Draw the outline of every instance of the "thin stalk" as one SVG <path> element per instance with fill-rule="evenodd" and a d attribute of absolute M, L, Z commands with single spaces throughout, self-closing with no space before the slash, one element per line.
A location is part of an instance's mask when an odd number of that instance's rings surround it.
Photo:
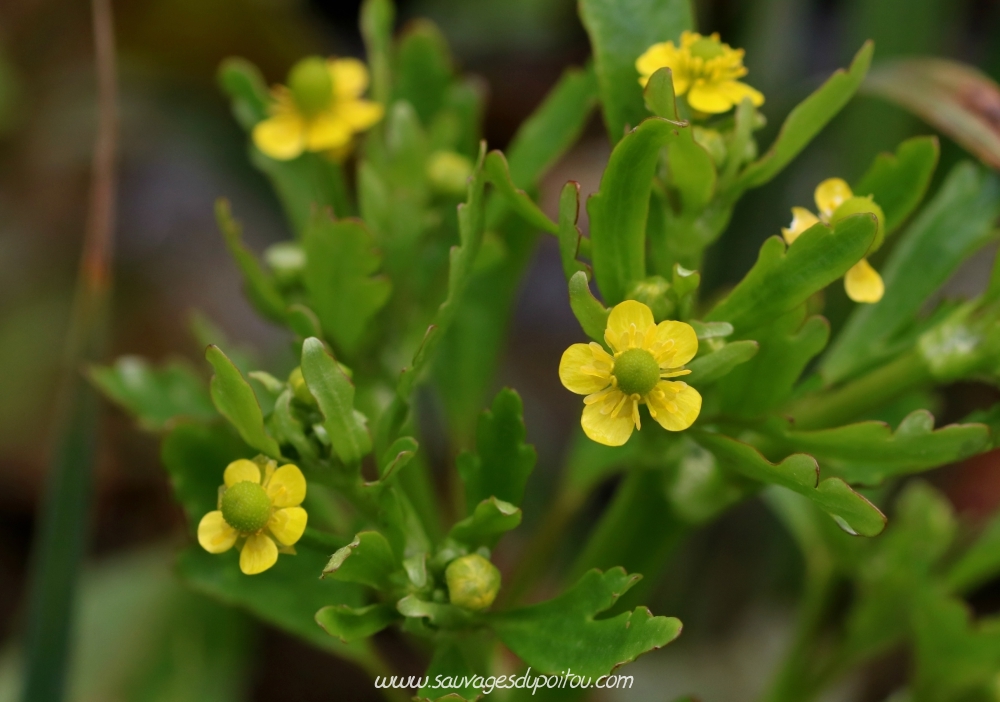
<path fill-rule="evenodd" d="M 99 401 L 95 391 L 86 383 L 80 371 L 81 363 L 100 359 L 105 343 L 116 201 L 117 85 L 111 0 L 92 0 L 98 94 L 99 119 L 92 164 L 92 177 L 88 216 L 55 416 L 52 460 L 40 510 L 38 533 L 33 549 L 29 593 L 23 699 L 27 702 L 59 702 L 65 693 L 77 579 L 85 551 L 99 419 Z"/>

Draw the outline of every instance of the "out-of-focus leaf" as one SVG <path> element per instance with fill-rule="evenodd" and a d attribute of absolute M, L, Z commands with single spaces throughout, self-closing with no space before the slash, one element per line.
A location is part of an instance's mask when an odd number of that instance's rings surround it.
<path fill-rule="evenodd" d="M 381 533 L 374 531 L 363 531 L 356 535 L 352 542 L 335 552 L 322 570 L 322 578 L 329 576 L 336 580 L 360 584 L 381 590 L 390 588 L 392 584 L 390 579 L 400 566 L 387 539 Z"/>
<path fill-rule="evenodd" d="M 883 62 L 867 77 L 863 91 L 888 99 L 911 111 L 953 139 L 988 166 L 1000 170 L 1000 86 L 988 76 L 972 66 L 948 59 L 919 57 L 912 57 Z"/>
<path fill-rule="evenodd" d="M 397 610 L 406 617 L 418 619 L 426 619 L 437 627 L 444 629 L 466 629 L 473 623 L 469 611 L 448 603 L 442 603 L 425 600 L 413 594 L 404 597 L 397 602 Z"/>
<path fill-rule="evenodd" d="M 797 381 L 811 359 L 821 352 L 826 345 L 830 334 L 830 324 L 821 316 L 806 317 L 806 304 L 802 305 L 753 331 L 753 335 L 760 345 L 760 352 L 748 362 L 734 369 L 719 385 L 724 412 L 741 417 L 755 417 L 779 406 L 789 398 Z"/>
<path fill-rule="evenodd" d="M 542 672 L 555 673 L 571 668 L 580 675 L 599 677 L 649 651 L 665 646 L 680 634 L 681 622 L 672 617 L 653 616 L 645 606 L 610 618 L 595 620 L 596 615 L 610 608 L 641 576 L 627 574 L 621 567 L 605 571 L 591 570 L 567 592 L 551 600 L 535 605 L 492 615 L 487 620 L 502 642 L 526 663 Z"/>
<path fill-rule="evenodd" d="M 559 202 L 559 211 L 558 238 L 560 257 L 565 277 L 569 283 L 575 273 L 582 271 L 586 274 L 589 268 L 577 259 L 581 241 L 581 233 L 577 225 L 579 212 L 580 184 L 570 180 L 562 189 Z"/>
<path fill-rule="evenodd" d="M 589 198 L 587 207 L 590 218 L 590 237 L 594 274 L 605 302 L 611 305 L 621 302 L 632 284 L 646 277 L 645 251 L 646 245 L 645 233 L 652 183 L 661 147 L 678 139 L 678 135 L 685 125 L 658 118 L 650 118 L 643 122 L 619 142 L 613 150 L 601 180 L 600 190 Z"/>
<path fill-rule="evenodd" d="M 806 302 L 810 296 L 841 277 L 866 254 L 874 239 L 877 225 L 874 215 L 864 213 L 845 218 L 831 228 L 821 224 L 815 225 L 801 235 L 792 246 L 787 246 L 781 237 L 771 237 L 762 245 L 757 262 L 736 287 L 706 315 L 705 320 L 727 321 L 740 333 L 766 324 Z"/>
<path fill-rule="evenodd" d="M 937 137 L 913 137 L 901 143 L 894 154 L 882 153 L 877 156 L 872 165 L 853 188 L 853 192 L 863 196 L 870 195 L 882 209 L 886 220 L 883 224 L 887 234 L 895 230 L 919 204 L 926 191 L 938 161 L 939 147 Z"/>
<path fill-rule="evenodd" d="M 582 69 L 569 68 L 549 93 L 545 99 L 521 125 L 507 148 L 506 154 L 513 183 L 520 188 L 527 188 L 535 184 L 538 180 L 576 141 L 586 124 L 597 99 L 597 82 L 592 65 Z"/>
<path fill-rule="evenodd" d="M 217 346 L 211 344 L 206 351 L 206 357 L 216 371 L 210 382 L 210 394 L 216 408 L 237 430 L 247 444 L 268 455 L 276 458 L 280 456 L 279 444 L 266 432 L 262 411 L 252 388 L 242 374 Z"/>
<path fill-rule="evenodd" d="M 119 358 L 110 366 L 91 366 L 87 372 L 89 378 L 104 395 L 134 416 L 141 427 L 148 431 L 162 431 L 168 429 L 179 419 L 191 419 L 197 421 L 209 421 L 217 416 L 203 381 L 186 362 L 178 361 L 170 362 L 158 368 L 138 356 L 124 356 Z"/>
<path fill-rule="evenodd" d="M 817 459 L 825 475 L 837 476 L 852 484 L 875 485 L 888 477 L 916 472 L 961 460 L 986 449 L 990 443 L 990 430 L 983 424 L 950 425 L 934 431 L 934 417 L 925 410 L 917 410 L 906 417 L 894 431 L 885 422 L 871 421 L 817 431 L 797 431 L 784 419 L 774 419 L 766 431 L 775 431 L 784 450 L 808 453 Z"/>
<path fill-rule="evenodd" d="M 257 259 L 245 246 L 242 241 L 242 230 L 238 222 L 233 219 L 228 201 L 220 197 L 216 202 L 216 215 L 217 223 L 223 235 L 230 254 L 234 259 L 243 277 L 245 294 L 260 314 L 273 321 L 283 323 L 286 317 L 286 303 L 271 275 L 263 269 Z"/>
<path fill-rule="evenodd" d="M 358 608 L 347 605 L 331 605 L 321 608 L 314 617 L 320 627 L 330 635 L 338 638 L 345 644 L 365 639 L 379 632 L 401 618 L 393 605 L 382 603 Z"/>
<path fill-rule="evenodd" d="M 359 220 L 333 220 L 323 213 L 317 213 L 304 233 L 303 244 L 307 258 L 303 281 L 310 295 L 310 306 L 316 313 L 326 335 L 347 354 L 356 351 L 372 318 L 387 303 L 391 290 L 391 283 L 385 278 L 372 275 L 379 269 L 381 258 L 375 250 L 372 236 Z"/>
<path fill-rule="evenodd" d="M 723 435 L 699 431 L 694 438 L 700 444 L 714 453 L 724 467 L 741 475 L 764 484 L 776 484 L 798 493 L 812 500 L 829 514 L 846 530 L 864 536 L 875 536 L 885 528 L 886 518 L 872 503 L 854 491 L 840 478 L 831 478 L 819 482 L 819 467 L 815 459 L 805 454 L 792 454 L 778 464 L 771 464 L 753 447 Z"/>
<path fill-rule="evenodd" d="M 949 589 L 955 592 L 967 592 L 986 583 L 1000 572 L 1000 514 L 996 514 L 983 529 L 976 540 L 948 570 L 946 580 Z"/>
<path fill-rule="evenodd" d="M 569 281 L 569 294 L 571 308 L 583 330 L 590 338 L 600 343 L 604 343 L 604 335 L 610 310 L 598 301 L 590 290 L 588 278 L 585 271 L 578 271 L 572 275 Z"/>
<path fill-rule="evenodd" d="M 395 18 L 395 7 L 392 0 L 364 0 L 361 7 L 359 23 L 365 45 L 368 62 L 372 72 L 372 97 L 384 105 L 388 105 L 391 97 L 391 63 L 392 35 Z"/>
<path fill-rule="evenodd" d="M 445 38 L 435 24 L 425 19 L 418 19 L 409 23 L 397 42 L 394 100 L 402 99 L 410 103 L 425 126 L 429 126 L 436 113 L 444 106 L 449 86 L 452 80 L 453 70 L 452 58 Z"/>
<path fill-rule="evenodd" d="M 334 359 L 326 350 L 320 340 L 313 337 L 303 343 L 301 365 L 303 376 L 324 417 L 324 426 L 337 456 L 345 465 L 355 465 L 372 450 L 372 442 L 368 431 L 366 418 L 354 408 L 355 388 Z"/>
<path fill-rule="evenodd" d="M 735 367 L 750 360 L 758 353 L 760 346 L 755 340 L 740 340 L 726 344 L 720 349 L 711 353 L 700 356 L 688 364 L 691 374 L 683 380 L 696 385 L 706 385 L 714 382 L 731 372 Z"/>
<path fill-rule="evenodd" d="M 492 548 L 502 534 L 515 528 L 520 524 L 522 515 L 520 509 L 509 503 L 492 497 L 479 503 L 468 517 L 455 524 L 449 532 L 449 537 L 467 544 L 475 548 L 482 545 Z"/>
<path fill-rule="evenodd" d="M 340 165 L 321 153 L 306 152 L 294 160 L 282 161 L 270 158 L 255 147 L 250 146 L 250 159 L 254 166 L 269 178 L 280 200 L 288 220 L 297 236 L 301 234 L 309 224 L 316 210 L 331 208 L 338 217 L 345 217 L 353 214 L 350 203 L 346 196 L 344 176 Z"/>
<path fill-rule="evenodd" d="M 1000 208 L 1000 180 L 968 163 L 961 163 L 953 169 L 936 195 L 908 228 L 891 253 L 881 272 L 885 285 L 885 294 L 878 303 L 858 306 L 834 342 L 819 369 L 828 384 L 840 382 L 894 355 L 907 345 L 902 332 L 915 318 L 927 299 L 945 282 L 965 259 L 989 240 Z"/>
<path fill-rule="evenodd" d="M 534 467 L 537 456 L 534 448 L 525 442 L 522 401 L 517 393 L 510 389 L 503 389 L 497 395 L 490 410 L 485 410 L 480 417 L 476 437 L 476 452 L 463 452 L 458 458 L 458 470 L 465 484 L 467 510 L 471 514 L 481 502 L 493 497 L 516 506 L 521 502 L 528 477 Z"/>
<path fill-rule="evenodd" d="M 874 47 L 869 40 L 858 52 L 847 70 L 838 70 L 818 89 L 792 110 L 786 118 L 776 139 L 766 153 L 745 168 L 735 181 L 733 190 L 738 193 L 746 189 L 761 186 L 778 174 L 822 129 L 847 103 L 858 89 L 868 72 Z"/>
<path fill-rule="evenodd" d="M 642 93 L 635 62 L 651 45 L 670 40 L 678 43 L 682 31 L 693 29 L 694 19 L 691 3 L 687 0 L 582 0 L 579 6 L 580 17 L 588 33 L 593 51 L 605 122 L 611 141 L 615 143 L 624 136 L 626 129 L 637 126 L 648 114 L 644 108 Z"/>
<path fill-rule="evenodd" d="M 520 189 L 513 183 L 507 162 L 502 152 L 494 150 L 489 153 L 485 159 L 484 168 L 490 181 L 501 195 L 505 198 L 507 205 L 516 213 L 534 226 L 544 231 L 555 234 L 559 231 L 559 226 L 548 218 L 524 190 Z"/>
<path fill-rule="evenodd" d="M 231 100 L 233 114 L 237 121 L 244 129 L 249 130 L 260 121 L 266 118 L 269 99 L 267 86 L 262 74 L 256 66 L 245 59 L 237 57 L 231 57 L 224 60 L 219 66 L 217 77 L 220 86 Z"/>
<path fill-rule="evenodd" d="M 479 674 L 474 656 L 475 646 L 470 646 L 468 641 L 456 639 L 442 639 L 436 647 L 429 667 L 426 672 L 429 684 L 420 690 L 416 698 L 420 702 L 430 701 L 439 702 L 456 702 L 477 700 L 481 698 L 483 691 L 473 686 L 474 679 Z M 454 687 L 438 687 L 433 684 L 439 681 L 448 681 L 453 683 Z"/>

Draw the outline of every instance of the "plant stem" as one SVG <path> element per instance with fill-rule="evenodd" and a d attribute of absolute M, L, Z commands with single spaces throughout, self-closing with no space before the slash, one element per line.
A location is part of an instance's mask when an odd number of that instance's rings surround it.
<path fill-rule="evenodd" d="M 933 378 L 925 362 L 917 351 L 910 351 L 887 364 L 837 389 L 808 397 L 792 406 L 787 413 L 794 417 L 796 429 L 820 429 L 839 425 L 856 418 L 871 410 L 878 408 L 908 391 L 932 382 Z"/>
<path fill-rule="evenodd" d="M 93 468 L 97 439 L 99 401 L 95 391 L 87 384 L 79 370 L 84 361 L 100 359 L 105 342 L 115 213 L 117 133 L 117 89 L 113 24 L 110 0 L 92 0 L 97 75 L 99 120 L 93 155 L 90 203 L 70 327 L 67 340 L 54 426 L 53 455 L 40 511 L 38 534 L 33 548 L 29 595 L 23 699 L 27 702 L 58 702 L 65 694 L 76 585 L 85 550 L 87 535 L 86 524 L 91 502 Z"/>

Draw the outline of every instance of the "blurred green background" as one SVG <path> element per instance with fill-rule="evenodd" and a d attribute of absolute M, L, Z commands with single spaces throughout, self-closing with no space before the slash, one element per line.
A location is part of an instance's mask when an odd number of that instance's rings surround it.
<path fill-rule="evenodd" d="M 201 352 L 188 329 L 195 309 L 264 361 L 286 354 L 284 338 L 252 314 L 214 224 L 211 204 L 218 195 L 228 196 L 245 224 L 248 243 L 257 250 L 288 236 L 280 209 L 263 176 L 247 164 L 245 139 L 213 81 L 218 61 L 232 54 L 248 57 L 275 83 L 296 59 L 309 53 L 361 55 L 356 2 L 352 0 L 129 0 L 115 5 L 120 62 L 122 147 L 111 355 L 134 353 L 157 359 L 183 355 L 202 368 Z M 89 3 L 64 0 L 4 0 L 0 5 L 0 639 L 9 642 L 0 658 L 0 700 L 17 698 L 17 653 L 28 555 L 47 454 L 56 377 L 83 230 L 96 111 Z M 92 555 L 83 590 L 73 688 L 73 700 L 379 700 L 362 674 L 272 629 L 182 590 L 170 576 L 171 553 L 185 537 L 179 508 L 172 503 L 154 437 L 137 432 L 122 415 L 109 409 L 104 423 L 92 528 Z M 688 540 L 651 605 L 659 613 L 681 616 L 687 626 L 680 642 L 629 667 L 637 688 L 605 699 L 660 700 L 693 691 L 710 700 L 753 700 L 787 639 L 799 563 L 790 541 L 759 503 L 748 503 Z M 876 61 L 899 55 L 931 54 L 963 59 L 1000 80 L 1000 1 L 996 0 L 698 0 L 699 28 L 747 50 L 748 82 L 766 93 L 767 141 L 788 110 L 852 55 L 866 37 L 876 40 Z M 464 70 L 482 78 L 489 94 L 484 133 L 491 147 L 501 148 L 567 65 L 584 63 L 589 49 L 572 0 L 398 0 L 400 20 L 426 16 L 440 24 Z M 569 308 L 554 241 L 545 240 L 520 294 L 500 381 L 523 394 L 529 435 L 541 458 L 524 507 L 528 526 L 541 515 L 578 412 L 577 400 L 562 390 L 555 370 L 562 350 L 580 335 Z M 855 180 L 876 153 L 929 128 L 895 107 L 864 97 L 857 99 L 784 174 L 741 204 L 705 268 L 710 286 L 733 281 L 750 267 L 761 242 L 788 222 L 790 206 L 810 203 L 814 184 L 832 175 Z M 1000 504 L 1000 457 L 990 454 L 929 476 L 972 519 Z M 609 148 L 596 116 L 582 142 L 549 175 L 541 199 L 551 212 L 563 181 L 577 179 L 586 193 L 595 191 Z M 830 699 L 882 700 L 901 673 L 903 661 L 885 660 Z M 965 383 L 947 389 L 939 398 L 938 419 L 944 423 L 1000 399 L 993 388 Z M 949 292 L 972 293 L 985 284 L 993 252 L 985 252 L 956 275 Z M 828 292 L 826 312 L 836 326 L 848 307 L 836 285 Z M 972 598 L 984 610 L 1000 609 L 1000 584 Z M 944 138 L 940 175 L 962 154 Z M 422 669 L 400 649 L 403 667 Z M 516 559 L 516 534 L 504 549 Z"/>

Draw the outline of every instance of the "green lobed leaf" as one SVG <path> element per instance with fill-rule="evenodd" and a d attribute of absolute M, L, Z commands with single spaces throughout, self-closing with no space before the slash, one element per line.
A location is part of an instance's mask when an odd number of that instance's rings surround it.
<path fill-rule="evenodd" d="M 221 88 L 230 97 L 233 114 L 240 126 L 248 130 L 268 116 L 268 107 L 270 100 L 266 82 L 259 69 L 252 63 L 240 57 L 230 57 L 223 60 L 217 72 L 217 80 Z"/>
<path fill-rule="evenodd" d="M 588 278 L 585 271 L 579 271 L 572 275 L 569 281 L 569 294 L 571 308 L 583 330 L 590 338 L 600 343 L 604 343 L 604 335 L 610 310 L 594 297 L 590 289 Z"/>
<path fill-rule="evenodd" d="M 448 603 L 441 603 L 424 600 L 411 593 L 399 600 L 396 605 L 398 611 L 405 617 L 419 619 L 425 619 L 436 627 L 447 630 L 468 628 L 473 621 L 469 611 Z"/>
<path fill-rule="evenodd" d="M 392 586 L 391 575 L 401 568 L 388 541 L 382 534 L 376 531 L 364 531 L 357 534 L 352 542 L 335 552 L 323 568 L 321 577 L 325 578 L 329 576 L 338 581 L 355 583 L 381 590 L 388 590 Z"/>
<path fill-rule="evenodd" d="M 910 325 L 926 302 L 954 272 L 963 261 L 992 237 L 993 226 L 1000 211 L 1000 179 L 966 162 L 954 167 L 933 199 L 926 205 L 895 246 L 881 272 L 885 285 L 885 294 L 877 304 L 857 306 L 821 363 L 820 371 L 827 384 L 838 383 L 894 355 L 908 344 L 903 337 L 905 326 Z"/>
<path fill-rule="evenodd" d="M 559 233 L 559 226 L 548 218 L 524 190 L 517 188 L 512 180 L 507 161 L 502 152 L 495 150 L 487 154 L 484 164 L 484 168 L 489 180 L 505 200 L 509 208 L 522 217 L 532 225 L 544 231 L 554 234 Z"/>
<path fill-rule="evenodd" d="M 217 223 L 224 237 L 228 249 L 242 275 L 245 293 L 258 312 L 266 318 L 279 323 L 284 323 L 286 319 L 286 303 L 271 275 L 263 269 L 257 259 L 242 242 L 242 228 L 232 216 L 229 203 L 225 198 L 219 198 L 216 202 L 215 210 Z"/>
<path fill-rule="evenodd" d="M 442 638 L 437 641 L 431 662 L 426 672 L 429 684 L 420 690 L 415 699 L 419 702 L 429 701 L 440 702 L 460 702 L 480 699 L 483 695 L 483 691 L 473 686 L 473 682 L 478 674 L 477 669 L 486 669 L 482 661 L 476 660 L 477 647 L 465 638 Z M 446 683 L 441 687 L 435 686 L 437 682 Z"/>
<path fill-rule="evenodd" d="M 391 604 L 371 604 L 364 607 L 352 607 L 346 604 L 325 606 L 315 613 L 316 623 L 330 635 L 338 638 L 346 644 L 365 639 L 381 631 L 400 619 L 400 615 Z"/>
<path fill-rule="evenodd" d="M 526 434 L 523 418 L 523 406 L 519 395 L 513 390 L 505 388 L 498 393 L 491 407 L 480 415 L 476 436 L 476 453 L 464 452 L 458 457 L 458 471 L 465 485 L 467 511 L 471 514 L 481 502 L 493 497 L 516 506 L 522 501 L 527 480 L 537 460 L 535 449 L 524 441 Z"/>
<path fill-rule="evenodd" d="M 452 539 L 465 543 L 474 548 L 485 546 L 492 548 L 502 534 L 515 528 L 520 524 L 522 516 L 521 510 L 514 505 L 491 496 L 477 505 L 470 515 L 453 526 L 448 535 Z"/>
<path fill-rule="evenodd" d="M 379 461 L 379 476 L 382 481 L 391 477 L 411 460 L 418 450 L 419 444 L 413 437 L 405 436 L 399 438 L 384 452 Z"/>
<path fill-rule="evenodd" d="M 987 583 L 1000 572 L 1000 513 L 995 513 L 972 544 L 948 569 L 946 579 L 949 590 L 957 592 L 968 592 Z"/>
<path fill-rule="evenodd" d="M 388 105 L 391 97 L 391 67 L 392 35 L 395 19 L 395 7 L 392 0 L 364 0 L 361 6 L 359 24 L 365 45 L 368 62 L 372 73 L 372 97 L 384 105 Z"/>
<path fill-rule="evenodd" d="M 602 572 L 595 569 L 588 572 L 570 589 L 554 599 L 530 606 L 490 615 L 487 621 L 503 643 L 527 664 L 543 672 L 557 673 L 570 668 L 579 675 L 596 677 L 607 674 L 643 654 L 667 645 L 681 633 L 681 622 L 675 618 L 655 616 L 644 606 L 609 618 L 597 620 L 596 615 L 610 608 L 641 576 L 627 574 L 621 567 Z"/>
<path fill-rule="evenodd" d="M 822 129 L 848 102 L 860 86 L 866 75 L 870 65 L 875 45 L 870 41 L 865 43 L 855 56 L 849 68 L 836 71 L 823 85 L 792 110 L 786 118 L 775 141 L 764 155 L 746 167 L 734 182 L 734 189 L 738 192 L 765 184 L 780 172 Z"/>
<path fill-rule="evenodd" d="M 901 143 L 894 154 L 880 153 L 868 170 L 854 186 L 853 192 L 863 196 L 870 195 L 882 209 L 886 220 L 883 224 L 888 234 L 897 229 L 917 207 L 925 194 L 938 161 L 939 151 L 939 140 L 933 136 L 911 138 Z"/>
<path fill-rule="evenodd" d="M 305 435 L 305 428 L 292 411 L 291 404 L 293 393 L 291 389 L 285 389 L 277 398 L 271 415 L 269 428 L 272 434 L 280 444 L 289 444 L 294 448 L 300 458 L 307 460 L 315 460 L 319 457 L 316 445 Z"/>
<path fill-rule="evenodd" d="M 301 364 L 303 376 L 324 417 L 323 423 L 337 457 L 346 465 L 356 465 L 372 450 L 372 442 L 368 431 L 366 418 L 354 408 L 355 388 L 334 359 L 327 351 L 319 339 L 312 337 L 303 342 Z"/>
<path fill-rule="evenodd" d="M 691 374 L 683 381 L 702 386 L 713 383 L 728 374 L 739 365 L 747 362 L 757 354 L 760 348 L 759 344 L 752 340 L 740 340 L 726 344 L 716 351 L 700 356 L 688 364 Z"/>
<path fill-rule="evenodd" d="M 646 277 L 645 248 L 645 234 L 651 188 L 661 148 L 677 140 L 685 125 L 654 117 L 644 121 L 620 141 L 613 150 L 601 180 L 600 190 L 590 197 L 587 204 L 590 221 L 590 238 L 594 274 L 605 302 L 612 305 L 621 302 L 632 284 Z"/>
<path fill-rule="evenodd" d="M 280 449 L 276 441 L 266 432 L 262 411 L 252 388 L 242 374 L 224 353 L 216 345 L 209 345 L 206 351 L 206 357 L 216 371 L 210 382 L 210 394 L 216 408 L 237 430 L 246 443 L 263 453 L 276 458 L 280 456 Z"/>
<path fill-rule="evenodd" d="M 714 454 L 724 468 L 761 483 L 779 485 L 807 497 L 826 511 L 844 528 L 863 536 L 875 536 L 884 529 L 886 518 L 871 502 L 853 490 L 841 479 L 832 477 L 819 482 L 819 467 L 815 459 L 806 454 L 792 454 L 778 464 L 771 463 L 753 447 L 724 435 L 698 431 L 694 439 Z"/>
<path fill-rule="evenodd" d="M 990 446 L 991 438 L 989 428 L 981 424 L 950 425 L 934 431 L 934 418 L 927 410 L 918 410 L 907 415 L 894 431 L 885 422 L 867 421 L 836 428 L 813 431 L 795 431 L 793 425 L 784 419 L 776 419 L 767 425 L 766 432 L 774 431 L 783 450 L 808 453 L 817 459 L 825 475 L 837 476 L 852 484 L 877 485 L 887 478 L 921 471 L 958 461 L 981 452 Z"/>
<path fill-rule="evenodd" d="M 581 233 L 578 227 L 580 187 L 579 183 L 570 180 L 563 188 L 560 194 L 559 205 L 559 220 L 557 233 L 560 257 L 565 277 L 569 283 L 575 273 L 583 271 L 586 276 L 590 268 L 579 261 L 578 258 L 581 241 Z"/>
<path fill-rule="evenodd" d="M 648 115 L 644 108 L 641 88 L 635 62 L 652 44 L 673 40 L 677 44 L 683 30 L 694 29 L 694 17 L 691 3 L 687 0 L 582 0 L 579 5 L 580 17 L 589 36 L 593 52 L 605 123 L 612 143 L 618 142 L 628 128 L 635 127 Z"/>
<path fill-rule="evenodd" d="M 179 420 L 212 421 L 217 415 L 203 381 L 186 362 L 173 361 L 156 368 L 139 356 L 121 356 L 110 366 L 91 365 L 86 371 L 89 379 L 105 396 L 134 416 L 143 429 L 156 432 L 167 430 Z"/>
<path fill-rule="evenodd" d="M 841 277 L 865 255 L 874 240 L 877 221 L 873 215 L 863 213 L 842 219 L 832 228 L 818 223 L 806 231 L 789 247 L 780 236 L 770 237 L 762 246 L 756 263 L 739 284 L 705 316 L 706 320 L 728 321 L 739 334 L 763 325 L 803 304 L 812 295 Z"/>
<path fill-rule="evenodd" d="M 411 21 L 400 36 L 396 46 L 394 100 L 405 100 L 411 104 L 425 126 L 429 126 L 434 117 L 444 106 L 454 72 L 452 58 L 445 38 L 438 27 L 432 22 L 422 18 Z"/>
<path fill-rule="evenodd" d="M 307 152 L 292 160 L 283 161 L 270 158 L 251 144 L 250 149 L 250 160 L 254 166 L 268 177 L 281 203 L 286 216 L 294 232 L 299 236 L 310 223 L 316 210 L 330 208 L 339 218 L 353 215 L 351 203 L 347 196 L 344 176 L 341 166 L 321 153 Z"/>
<path fill-rule="evenodd" d="M 372 276 L 380 268 L 381 258 L 374 248 L 374 239 L 360 220 L 332 220 L 326 213 L 317 213 L 304 232 L 303 243 L 307 258 L 303 279 L 310 298 L 310 307 L 315 311 L 326 335 L 346 353 L 356 352 L 371 320 L 388 301 L 391 291 L 391 284 L 387 278 Z"/>

